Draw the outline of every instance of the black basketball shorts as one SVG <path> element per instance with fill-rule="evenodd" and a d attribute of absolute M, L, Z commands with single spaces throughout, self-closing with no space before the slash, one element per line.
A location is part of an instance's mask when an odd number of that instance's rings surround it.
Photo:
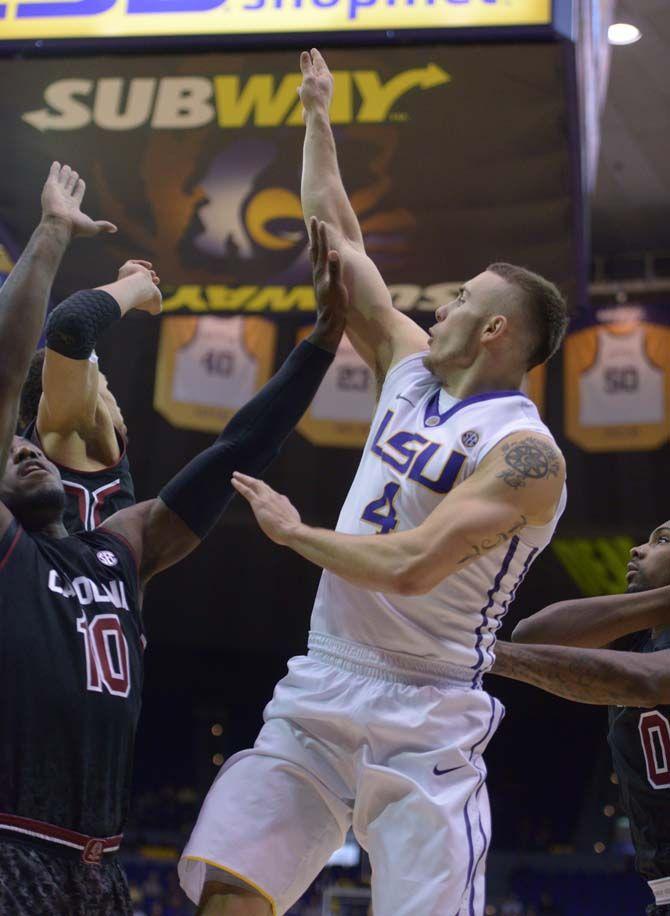
<path fill-rule="evenodd" d="M 116 859 L 96 865 L 87 865 L 79 860 L 36 848 L 26 843 L 2 840 L 0 844 L 0 916 L 96 916 L 132 916 L 133 910 L 125 877 Z"/>

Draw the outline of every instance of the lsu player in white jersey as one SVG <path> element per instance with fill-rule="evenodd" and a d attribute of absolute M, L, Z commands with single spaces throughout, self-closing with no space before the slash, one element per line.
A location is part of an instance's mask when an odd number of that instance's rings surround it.
<path fill-rule="evenodd" d="M 366 253 L 360 229 L 342 184 L 328 115 L 333 80 L 322 57 L 315 51 L 301 56 L 306 127 L 302 193 L 313 245 L 321 256 L 341 260 L 350 300 L 347 333 L 378 377 L 380 396 L 360 465 L 334 532 L 306 526 L 290 502 L 259 481 L 236 474 L 235 482 L 268 537 L 324 568 L 312 616 L 307 655 L 293 658 L 264 713 L 265 723 L 253 748 L 229 758 L 212 786 L 179 866 L 182 884 L 205 916 L 282 916 L 302 894 L 352 827 L 371 860 L 374 916 L 481 916 L 485 907 L 484 867 L 491 835 L 483 752 L 504 713 L 501 704 L 482 689 L 482 677 L 494 662 L 495 634 L 530 564 L 550 540 L 566 501 L 564 458 L 530 400 L 518 390 L 526 370 L 548 358 L 560 344 L 567 324 L 565 304 L 553 284 L 521 268 L 497 263 L 465 284 L 455 301 L 440 307 L 429 335 L 393 307 L 388 290 Z"/>

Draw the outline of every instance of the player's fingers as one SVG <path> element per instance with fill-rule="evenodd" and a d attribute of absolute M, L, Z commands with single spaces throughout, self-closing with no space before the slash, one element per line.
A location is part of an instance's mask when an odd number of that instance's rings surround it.
<path fill-rule="evenodd" d="M 240 472 L 235 471 L 232 478 L 239 481 L 254 492 L 258 492 L 259 488 L 259 485 L 262 485 L 262 481 L 247 475 L 243 474 Z"/>
<path fill-rule="evenodd" d="M 61 166 L 58 161 L 54 161 L 51 165 L 49 173 L 49 178 L 57 178 L 60 172 Z"/>
<path fill-rule="evenodd" d="M 152 269 L 152 263 L 145 260 L 139 259 L 131 259 L 128 263 L 136 264 L 150 270 Z"/>
<path fill-rule="evenodd" d="M 341 276 L 341 263 L 338 252 L 334 250 L 330 250 L 328 253 L 328 267 L 329 281 L 332 288 L 340 284 Z"/>
<path fill-rule="evenodd" d="M 79 179 L 79 175 L 77 171 L 72 170 L 68 178 L 65 186 L 65 190 L 70 193 L 72 193 Z"/>
<path fill-rule="evenodd" d="M 69 165 L 66 164 L 61 167 L 60 172 L 58 176 L 59 184 L 64 187 L 66 187 L 69 178 L 72 171 Z"/>
<path fill-rule="evenodd" d="M 76 203 L 80 205 L 83 200 L 85 193 L 86 189 L 86 185 L 84 180 L 80 178 L 77 182 L 74 188 L 72 196 Z"/>
<path fill-rule="evenodd" d="M 311 52 L 311 56 L 312 62 L 316 71 L 319 72 L 325 71 L 328 69 L 324 58 L 318 49 L 312 47 Z"/>
<path fill-rule="evenodd" d="M 242 496 L 249 501 L 251 501 L 253 494 L 251 490 L 244 484 L 240 481 L 233 477 L 231 481 L 233 488 Z"/>
<path fill-rule="evenodd" d="M 312 69 L 312 63 L 311 58 L 309 52 L 305 51 L 300 54 L 300 65 L 303 75 L 306 75 L 310 73 Z"/>
<path fill-rule="evenodd" d="M 318 228 L 318 222 L 315 216 L 311 216 L 309 224 L 309 242 L 310 240 L 309 251 L 311 261 L 314 267 L 317 262 L 319 245 Z"/>
<path fill-rule="evenodd" d="M 319 246 L 318 259 L 321 266 L 325 269 L 328 250 L 328 236 L 325 222 L 321 221 L 319 224 Z"/>
<path fill-rule="evenodd" d="M 99 232 L 112 234 L 117 232 L 118 230 L 116 225 L 112 223 L 107 221 L 100 220 L 98 221 L 94 221 L 94 225 L 95 225 Z"/>

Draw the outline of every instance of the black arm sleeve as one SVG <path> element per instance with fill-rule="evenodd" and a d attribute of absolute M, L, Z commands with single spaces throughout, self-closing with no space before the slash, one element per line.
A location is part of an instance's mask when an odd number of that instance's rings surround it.
<path fill-rule="evenodd" d="M 46 344 L 48 348 L 68 358 L 82 360 L 88 359 L 93 351 L 99 336 L 106 328 L 121 317 L 121 310 L 115 299 L 104 290 L 83 290 L 73 294 L 57 306 L 50 314 L 46 326 Z"/>
<path fill-rule="evenodd" d="M 296 348 L 269 382 L 244 406 L 236 413 L 214 444 L 196 457 L 161 490 L 160 498 L 199 538 L 204 538 L 215 524 L 235 493 L 231 483 L 232 472 L 236 470 L 254 476 L 260 475 L 277 455 L 281 446 L 307 409 L 335 355 L 305 340 Z"/>

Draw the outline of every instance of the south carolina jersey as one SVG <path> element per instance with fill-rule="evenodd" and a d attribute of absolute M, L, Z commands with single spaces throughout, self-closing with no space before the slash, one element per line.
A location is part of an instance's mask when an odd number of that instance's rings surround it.
<path fill-rule="evenodd" d="M 498 391 L 458 400 L 449 396 L 423 364 L 424 352 L 404 359 L 388 373 L 357 473 L 340 515 L 336 531 L 357 535 L 383 534 L 417 528 L 453 488 L 473 473 L 486 454 L 504 438 L 519 430 L 552 438 L 532 402 L 519 391 Z M 532 561 L 550 540 L 565 503 L 565 490 L 554 517 L 548 525 L 527 528 L 444 580 L 428 594 L 414 597 L 362 589 L 325 570 L 316 597 L 311 624 L 312 637 L 322 634 L 372 646 L 394 653 L 406 653 L 470 670 L 474 687 L 480 685 L 481 677 L 494 661 L 495 634 Z"/>
<path fill-rule="evenodd" d="M 610 707 L 608 740 L 619 784 L 623 806 L 629 818 L 636 855 L 636 869 L 649 880 L 667 877 L 670 873 L 670 707 L 660 705 L 652 709 L 625 707 Z M 629 650 L 644 653 L 670 649 L 670 630 L 665 630 L 654 639 L 650 631 L 638 635 Z"/>
<path fill-rule="evenodd" d="M 121 435 L 116 432 L 120 453 L 119 461 L 110 467 L 88 472 L 70 468 L 53 462 L 60 472 L 66 496 L 63 518 L 63 522 L 69 534 L 92 530 L 118 511 L 135 504 L 135 495 L 125 441 Z M 34 420 L 24 431 L 23 436 L 32 441 L 43 450 Z"/>
<path fill-rule="evenodd" d="M 0 812 L 42 822 L 94 837 L 119 835 L 128 809 L 134 740 L 141 704 L 144 638 L 141 618 L 136 562 L 126 542 L 103 528 L 60 539 L 28 533 L 14 520 L 0 542 L 0 764 Z M 12 835 L 5 824 L 0 829 L 0 837 Z"/>

